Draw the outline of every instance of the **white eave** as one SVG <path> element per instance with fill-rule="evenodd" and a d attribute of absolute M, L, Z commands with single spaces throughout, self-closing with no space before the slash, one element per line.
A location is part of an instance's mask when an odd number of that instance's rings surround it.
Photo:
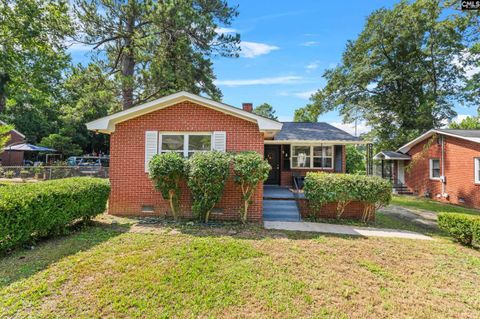
<path fill-rule="evenodd" d="M 122 122 L 138 117 L 151 112 L 165 108 L 184 101 L 189 101 L 215 110 L 227 114 L 234 116 L 253 122 L 257 124 L 261 132 L 276 132 L 280 131 L 282 127 L 282 123 L 267 118 L 235 107 L 187 92 L 182 91 L 155 100 L 144 104 L 139 105 L 123 111 L 89 122 L 86 125 L 88 130 L 109 134 L 115 131 L 115 125 Z"/>
<path fill-rule="evenodd" d="M 480 138 L 471 137 L 467 137 L 455 134 L 450 133 L 445 131 L 434 129 L 432 129 L 399 148 L 397 151 L 403 153 L 407 153 L 412 147 L 421 142 L 431 137 L 435 134 L 449 136 L 477 143 L 480 143 Z"/>
<path fill-rule="evenodd" d="M 370 143 L 372 142 L 360 140 L 356 141 L 344 140 L 295 140 L 291 139 L 293 140 L 264 140 L 264 144 L 278 145 L 279 144 L 292 144 L 313 145 L 326 144 L 331 145 L 329 144 L 344 145 L 361 145 L 365 144 L 365 145 Z"/>

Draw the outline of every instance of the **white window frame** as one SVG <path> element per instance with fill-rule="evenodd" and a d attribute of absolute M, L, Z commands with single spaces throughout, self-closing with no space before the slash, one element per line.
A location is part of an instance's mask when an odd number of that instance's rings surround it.
<path fill-rule="evenodd" d="M 432 180 L 440 180 L 442 175 L 441 168 L 441 163 L 439 158 L 432 158 L 430 159 L 429 160 L 429 178 Z M 439 177 L 433 177 L 433 162 L 434 160 L 439 162 Z"/>
<path fill-rule="evenodd" d="M 334 145 L 317 144 L 313 145 L 299 144 L 291 144 L 290 147 L 290 165 L 292 169 L 301 169 L 328 170 L 333 170 L 334 168 L 335 158 Z M 310 154 L 308 157 L 310 160 L 310 166 L 308 167 L 303 167 L 293 166 L 293 157 L 298 157 L 293 155 L 293 148 L 296 147 L 310 147 Z M 313 149 L 315 147 L 330 147 L 332 152 L 332 156 L 328 156 L 324 157 L 314 156 Z M 332 158 L 332 165 L 329 167 L 314 167 L 314 158 Z"/>
<path fill-rule="evenodd" d="M 184 157 L 187 158 L 189 153 L 189 152 L 201 152 L 203 151 L 193 150 L 191 151 L 188 149 L 189 143 L 189 137 L 190 135 L 194 135 L 196 136 L 201 135 L 210 136 L 211 140 L 210 144 L 210 151 L 213 150 L 213 133 L 211 132 L 159 132 L 158 147 L 158 153 L 160 154 L 163 152 L 176 152 L 180 153 L 180 151 L 164 150 L 163 151 L 162 146 L 163 136 L 180 135 L 184 137 L 184 139 L 183 143 L 184 143 L 182 152 Z"/>
<path fill-rule="evenodd" d="M 480 167 L 480 158 L 476 157 L 475 159 L 474 157 L 474 170 L 475 168 L 474 175 L 474 183 L 476 184 L 480 184 L 480 171 L 479 173 Z"/>

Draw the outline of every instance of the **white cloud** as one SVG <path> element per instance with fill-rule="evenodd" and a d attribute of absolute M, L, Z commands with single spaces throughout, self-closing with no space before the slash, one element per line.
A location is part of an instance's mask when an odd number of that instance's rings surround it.
<path fill-rule="evenodd" d="M 461 55 L 454 58 L 452 62 L 452 63 L 458 67 L 462 68 L 463 67 L 462 62 L 462 61 L 471 59 L 473 58 L 478 59 L 479 55 L 474 55 L 466 51 L 464 51 Z M 468 65 L 463 68 L 464 72 L 467 79 L 471 79 L 475 74 L 480 73 L 480 66 Z"/>
<path fill-rule="evenodd" d="M 453 120 L 453 122 L 458 123 L 462 122 L 464 120 L 469 117 L 471 117 L 471 115 L 461 114 L 457 115 Z"/>
<path fill-rule="evenodd" d="M 248 58 L 252 58 L 270 53 L 272 51 L 277 50 L 280 48 L 279 47 L 263 43 L 251 42 L 242 41 L 240 44 L 241 51 L 241 55 L 244 57 Z"/>
<path fill-rule="evenodd" d="M 316 61 L 309 63 L 306 67 L 307 70 L 314 70 L 316 69 L 320 66 L 319 61 Z"/>
<path fill-rule="evenodd" d="M 291 92 L 281 92 L 280 95 L 285 96 L 292 96 L 307 100 L 317 91 L 315 90 L 307 90 L 309 91 Z"/>
<path fill-rule="evenodd" d="M 345 131 L 350 134 L 355 135 L 355 123 L 347 123 L 335 122 L 331 122 L 330 124 L 340 129 Z M 359 136 L 364 133 L 367 133 L 372 129 L 363 122 L 358 122 L 357 125 L 357 136 Z"/>
<path fill-rule="evenodd" d="M 300 45 L 308 47 L 315 46 L 319 45 L 321 43 L 317 41 L 308 41 L 303 43 Z"/>
<path fill-rule="evenodd" d="M 76 42 L 72 40 L 69 40 L 65 42 L 65 46 L 66 45 L 68 51 L 72 53 L 75 52 L 87 52 L 91 50 L 92 50 L 93 46 L 82 43 Z"/>
<path fill-rule="evenodd" d="M 277 77 L 271 77 L 252 79 L 247 79 L 225 80 L 216 80 L 214 85 L 228 86 L 233 87 L 240 86 L 263 85 L 286 84 L 290 84 L 299 82 L 303 78 L 298 76 L 281 76 Z"/>
<path fill-rule="evenodd" d="M 221 27 L 217 27 L 215 30 L 216 33 L 220 34 L 237 33 L 238 31 L 236 29 L 230 28 Z"/>

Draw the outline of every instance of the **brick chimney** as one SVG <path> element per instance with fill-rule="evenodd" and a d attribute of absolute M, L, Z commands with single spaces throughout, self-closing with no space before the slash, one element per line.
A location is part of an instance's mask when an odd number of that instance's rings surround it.
<path fill-rule="evenodd" d="M 242 103 L 242 106 L 243 110 L 244 110 L 248 112 L 252 112 L 253 110 L 253 104 L 251 103 Z"/>

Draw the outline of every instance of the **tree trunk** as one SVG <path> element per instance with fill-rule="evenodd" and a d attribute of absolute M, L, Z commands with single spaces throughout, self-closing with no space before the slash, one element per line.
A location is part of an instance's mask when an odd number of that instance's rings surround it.
<path fill-rule="evenodd" d="M 9 77 L 8 74 L 4 73 L 0 73 L 0 113 L 4 113 L 6 106 L 6 90 L 7 82 L 9 81 Z"/>
<path fill-rule="evenodd" d="M 132 13 L 126 17 L 125 29 L 127 36 L 125 39 L 125 48 L 122 57 L 121 71 L 122 79 L 122 101 L 124 110 L 129 108 L 133 106 L 134 77 L 135 66 L 134 45 L 134 31 L 135 19 Z"/>
<path fill-rule="evenodd" d="M 3 113 L 4 113 L 6 106 L 6 96 L 5 94 L 0 92 L 0 114 Z"/>
<path fill-rule="evenodd" d="M 123 56 L 122 69 L 122 101 L 124 110 L 129 108 L 133 106 L 133 82 L 135 62 L 133 54 L 127 53 Z"/>

